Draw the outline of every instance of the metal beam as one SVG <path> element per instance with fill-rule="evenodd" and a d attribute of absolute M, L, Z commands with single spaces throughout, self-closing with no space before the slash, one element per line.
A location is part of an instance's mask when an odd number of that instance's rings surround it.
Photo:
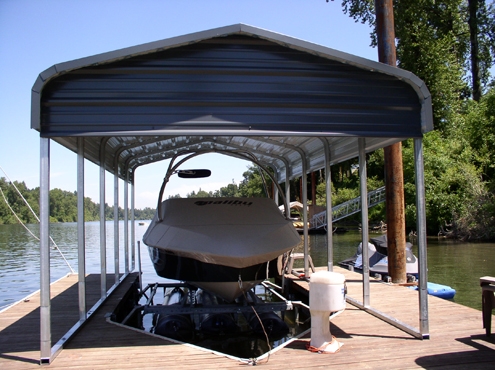
<path fill-rule="evenodd" d="M 40 139 L 40 364 L 49 364 L 51 357 L 51 312 L 50 289 L 50 247 L 49 243 L 50 229 L 49 209 L 50 207 L 49 197 L 50 179 L 50 139 L 42 137 Z"/>
<path fill-rule="evenodd" d="M 333 271 L 333 235 L 332 212 L 331 182 L 330 152 L 330 148 L 328 142 L 325 138 L 319 138 L 322 142 L 324 147 L 325 159 L 325 173 L 326 195 L 326 208 L 327 230 L 327 265 L 328 271 Z"/>
<path fill-rule="evenodd" d="M 358 138 L 359 152 L 359 169 L 360 185 L 361 207 L 362 248 L 363 272 L 363 303 L 364 307 L 370 307 L 370 291 L 369 268 L 368 238 L 369 237 L 368 222 L 367 187 L 367 175 L 365 145 L 365 138 Z"/>
<path fill-rule="evenodd" d="M 307 166 L 305 153 L 302 151 L 300 151 L 302 162 L 302 189 L 303 195 L 302 193 L 303 213 L 303 225 L 304 247 L 304 269 L 305 279 L 309 278 L 309 238 L 308 225 L 307 202 Z"/>
<path fill-rule="evenodd" d="M 363 303 L 356 300 L 346 295 L 346 301 L 351 304 L 378 318 L 399 329 L 419 339 L 428 339 L 428 336 L 426 336 L 421 333 L 415 328 L 389 315 L 374 308 L 365 306 L 364 307 Z"/>
<path fill-rule="evenodd" d="M 119 200 L 118 198 L 119 194 L 119 187 L 118 166 L 117 162 L 118 158 L 116 156 L 116 165 L 114 169 L 114 229 L 114 267 L 115 275 L 114 277 L 115 285 L 119 285 L 119 216 L 118 212 Z"/>
<path fill-rule="evenodd" d="M 134 271 L 135 267 L 135 188 L 134 175 L 131 184 L 131 271 Z M 135 175 L 135 173 L 132 174 Z"/>
<path fill-rule="evenodd" d="M 77 141 L 78 145 L 77 162 L 77 219 L 78 241 L 78 282 L 79 304 L 79 319 L 81 322 L 86 320 L 86 287 L 85 274 L 86 270 L 85 263 L 85 231 L 84 192 L 84 138 L 78 137 Z"/>
<path fill-rule="evenodd" d="M 107 282 L 106 275 L 107 271 L 106 260 L 106 222 L 105 207 L 106 203 L 105 198 L 105 169 L 104 165 L 105 155 L 105 149 L 108 138 L 104 138 L 100 144 L 100 184 L 99 182 L 100 190 L 99 194 L 100 202 L 100 270 L 101 274 L 100 279 L 100 295 L 103 300 L 107 295 L 107 287 L 106 289 Z"/>
<path fill-rule="evenodd" d="M 423 336 L 429 336 L 428 294 L 427 289 L 427 249 L 426 226 L 425 194 L 424 177 L 423 146 L 422 139 L 414 139 L 415 178 L 416 192 L 417 224 L 418 243 L 419 283 L 419 297 L 420 331 Z"/>
<path fill-rule="evenodd" d="M 125 273 L 129 273 L 129 226 L 128 222 L 129 222 L 128 218 L 129 210 L 128 202 L 129 194 L 129 172 L 126 168 L 126 173 L 124 183 L 124 240 L 124 245 L 125 267 Z"/>
<path fill-rule="evenodd" d="M 289 209 L 289 214 L 290 212 L 290 168 L 288 163 L 286 163 L 285 166 L 286 175 L 285 178 L 285 191 L 286 195 L 285 197 L 287 205 L 287 209 Z M 290 213 L 289 215 L 286 215 L 286 217 L 290 217 Z"/>

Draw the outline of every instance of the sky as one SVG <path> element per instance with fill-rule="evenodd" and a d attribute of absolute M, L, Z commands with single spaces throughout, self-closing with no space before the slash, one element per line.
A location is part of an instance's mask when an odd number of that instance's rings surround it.
<path fill-rule="evenodd" d="M 40 139 L 38 131 L 30 129 L 31 89 L 39 74 L 55 64 L 149 42 L 234 24 L 243 23 L 311 42 L 376 61 L 378 57 L 378 51 L 370 46 L 370 28 L 355 21 L 343 12 L 340 0 L 327 2 L 323 0 L 202 0 L 0 0 L 0 165 L 12 181 L 24 181 L 29 189 L 39 186 L 39 163 Z M 193 190 L 213 191 L 232 182 L 239 183 L 249 164 L 226 156 L 213 155 L 192 163 L 190 167 L 205 167 L 212 170 L 212 178 L 187 182 L 171 181 L 166 190 L 165 196 L 178 194 L 185 195 Z M 76 191 L 76 155 L 53 141 L 51 145 L 50 188 Z M 136 169 L 135 208 L 156 207 L 158 193 L 168 162 L 162 162 Z M 85 161 L 85 195 L 99 203 L 99 171 L 97 165 Z M 106 203 L 113 204 L 113 176 L 106 174 Z M 0 178 L 5 175 L 0 169 Z"/>

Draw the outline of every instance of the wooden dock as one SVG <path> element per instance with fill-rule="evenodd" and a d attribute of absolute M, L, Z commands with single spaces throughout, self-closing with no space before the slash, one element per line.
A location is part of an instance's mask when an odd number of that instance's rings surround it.
<path fill-rule="evenodd" d="M 309 338 L 297 340 L 271 355 L 264 366 L 271 369 L 307 369 L 318 368 L 355 369 L 407 369 L 414 368 L 437 369 L 495 369 L 495 336 L 487 338 L 483 329 L 481 312 L 452 302 L 429 296 L 430 340 L 420 340 L 353 306 L 348 304 L 346 311 L 332 320 L 331 331 L 344 346 L 337 354 L 319 354 L 306 351 L 305 346 Z M 246 365 L 234 359 L 219 355 L 188 345 L 175 344 L 170 341 L 120 327 L 106 321 L 105 315 L 112 311 L 137 276 L 132 273 L 114 292 L 65 347 L 49 367 L 55 369 L 132 369 L 141 368 L 218 369 L 236 369 Z M 0 369 L 39 369 L 39 294 L 34 294 L 25 302 L 21 302 L 0 314 Z M 418 293 L 408 288 L 384 284 L 371 279 L 371 306 L 414 327 L 419 327 Z M 52 285 L 52 342 L 56 342 L 78 319 L 77 276 L 73 275 L 62 279 Z M 359 274 L 336 268 L 334 269 L 347 275 L 348 295 L 362 302 L 361 278 Z M 89 275 L 87 280 L 88 308 L 99 299 L 99 275 Z M 307 282 L 293 281 L 298 290 L 307 288 Z M 113 276 L 109 275 L 107 280 L 113 283 Z"/>

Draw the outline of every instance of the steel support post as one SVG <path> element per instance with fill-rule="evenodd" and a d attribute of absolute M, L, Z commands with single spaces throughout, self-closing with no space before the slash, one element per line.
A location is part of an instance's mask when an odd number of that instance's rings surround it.
<path fill-rule="evenodd" d="M 416 194 L 417 222 L 418 247 L 419 279 L 419 299 L 420 321 L 420 332 L 425 339 L 429 337 L 428 299 L 427 284 L 427 249 L 426 226 L 425 188 L 424 182 L 423 144 L 422 139 L 414 139 L 415 176 Z"/>
<path fill-rule="evenodd" d="M 326 195 L 326 209 L 327 231 L 327 265 L 328 271 L 333 271 L 333 231 L 332 208 L 331 185 L 331 171 L 330 160 L 331 162 L 329 144 L 325 138 L 321 138 L 324 147 L 325 157 L 325 173 Z"/>
<path fill-rule="evenodd" d="M 85 274 L 86 270 L 85 265 L 85 231 L 84 192 L 84 137 L 78 137 L 77 140 L 77 216 L 78 244 L 78 284 L 79 306 L 79 321 L 86 321 L 86 295 Z"/>
<path fill-rule="evenodd" d="M 100 292 L 101 298 L 106 298 L 107 294 L 107 286 L 106 275 L 107 271 L 106 262 L 106 233 L 105 196 L 106 185 L 105 184 L 105 160 L 105 150 L 106 142 L 104 139 L 100 147 L 100 178 L 99 187 L 100 209 L 100 271 L 101 275 L 100 280 Z"/>
<path fill-rule="evenodd" d="M 309 238 L 308 225 L 307 202 L 307 169 L 306 156 L 301 152 L 302 164 L 302 186 L 303 220 L 303 225 L 304 247 L 304 270 L 305 278 L 309 278 Z"/>
<path fill-rule="evenodd" d="M 365 147 L 365 138 L 358 138 L 359 152 L 359 167 L 360 187 L 361 209 L 362 244 L 363 278 L 363 307 L 370 307 L 370 290 L 369 267 L 368 238 L 369 238 L 368 221 L 367 183 L 367 165 Z"/>
<path fill-rule="evenodd" d="M 129 271 L 129 222 L 128 218 L 129 210 L 128 202 L 129 194 L 129 172 L 130 171 L 126 170 L 126 174 L 124 182 L 124 239 L 124 254 L 125 262 L 124 260 L 125 270 L 126 275 Z"/>
<path fill-rule="evenodd" d="M 285 192 L 286 193 L 285 198 L 287 205 L 287 209 L 289 210 L 289 214 L 290 212 L 290 169 L 288 165 L 286 163 L 285 171 L 286 169 L 286 173 Z M 290 214 L 285 216 L 290 217 Z"/>
<path fill-rule="evenodd" d="M 119 186 L 118 167 L 118 163 L 116 159 L 114 178 L 114 268 L 115 274 L 114 278 L 115 282 L 115 286 L 119 284 L 119 225 L 119 214 L 118 210 L 119 202 Z"/>
<path fill-rule="evenodd" d="M 131 271 L 134 271 L 135 267 L 135 213 L 135 194 L 134 177 L 133 175 L 133 179 L 131 183 Z M 134 175 L 134 171 L 133 174 Z"/>
<path fill-rule="evenodd" d="M 51 312 L 50 289 L 50 246 L 49 242 L 50 232 L 50 225 L 49 212 L 50 204 L 49 200 L 50 176 L 50 139 L 41 137 L 40 140 L 40 360 L 41 364 L 49 364 L 51 357 Z"/>

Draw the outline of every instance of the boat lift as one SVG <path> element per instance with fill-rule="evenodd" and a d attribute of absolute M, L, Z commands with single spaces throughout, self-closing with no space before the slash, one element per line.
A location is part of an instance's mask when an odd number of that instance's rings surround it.
<path fill-rule="evenodd" d="M 363 278 L 363 300 L 354 304 L 421 339 L 428 338 L 425 198 L 422 136 L 433 129 L 431 97 L 425 84 L 410 72 L 252 26 L 238 24 L 163 40 L 58 64 L 40 73 L 32 89 L 31 127 L 40 132 L 40 288 L 41 364 L 49 364 L 63 347 L 65 343 L 86 321 L 135 266 L 134 202 L 135 198 L 134 178 L 140 166 L 168 159 L 181 149 L 216 148 L 240 149 L 254 153 L 267 167 L 272 167 L 279 183 L 285 183 L 285 194 L 290 195 L 290 179 L 302 177 L 302 209 L 307 209 L 307 175 L 312 171 L 325 169 L 327 215 L 327 228 L 332 230 L 330 169 L 332 165 L 358 156 L 361 195 L 362 235 L 363 244 L 368 242 L 368 224 L 366 154 L 409 138 L 414 139 L 414 153 L 419 269 L 419 328 L 412 328 L 373 309 L 370 301 L 369 268 L 365 262 Z M 60 341 L 52 346 L 50 312 L 50 225 L 49 221 L 50 141 L 58 143 L 77 154 L 79 315 L 80 319 Z M 85 296 L 84 163 L 87 159 L 100 167 L 100 232 L 101 300 L 93 307 L 87 310 Z M 106 287 L 107 256 L 105 214 L 106 171 L 114 176 L 114 285 L 109 291 Z M 124 246 L 125 272 L 120 272 L 118 209 L 119 205 L 119 180 L 124 182 Z M 308 216 L 303 212 L 305 276 L 309 276 Z M 332 233 L 327 233 L 328 271 L 333 269 Z M 127 215 L 130 208 L 130 229 Z"/>

